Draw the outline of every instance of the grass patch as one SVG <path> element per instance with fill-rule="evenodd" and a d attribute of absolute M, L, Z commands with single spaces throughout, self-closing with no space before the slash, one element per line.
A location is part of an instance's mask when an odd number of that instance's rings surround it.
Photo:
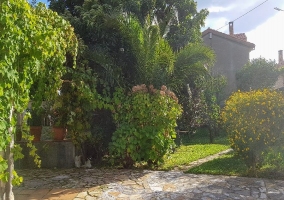
<path fill-rule="evenodd" d="M 172 154 L 168 155 L 164 159 L 165 161 L 163 165 L 159 166 L 158 170 L 170 170 L 176 167 L 189 164 L 189 163 L 197 160 L 220 152 L 230 148 L 229 144 L 225 135 L 219 135 L 221 136 L 215 138 L 214 143 L 209 143 L 209 137 L 206 131 L 202 130 L 201 131 L 196 133 L 193 137 L 189 138 L 187 135 L 183 135 L 179 140 L 177 143 L 180 141 L 181 145 L 175 149 L 177 150 Z"/>
<path fill-rule="evenodd" d="M 175 153 L 171 154 L 170 155 L 169 157 L 165 158 L 165 160 L 164 164 L 159 167 L 160 170 L 169 170 L 180 165 L 185 165 L 202 158 L 218 153 L 227 149 L 230 148 L 229 146 L 220 144 L 200 144 L 192 145 L 194 144 L 190 145 L 183 145 L 178 148 Z"/>
<path fill-rule="evenodd" d="M 221 175 L 228 175 L 243 176 L 247 176 L 247 168 L 245 164 L 242 160 L 235 156 L 233 152 L 229 153 L 221 156 L 220 157 L 196 167 L 189 169 L 186 173 L 204 174 Z"/>
<path fill-rule="evenodd" d="M 283 168 L 282 170 L 272 165 L 265 165 L 258 169 L 256 175 L 254 174 L 249 174 L 248 169 L 243 160 L 235 155 L 233 151 L 229 153 L 221 156 L 220 157 L 196 167 L 194 167 L 186 171 L 185 173 L 201 174 L 220 175 L 236 176 L 249 177 L 255 177 L 273 179 L 284 180 L 284 172 Z"/>

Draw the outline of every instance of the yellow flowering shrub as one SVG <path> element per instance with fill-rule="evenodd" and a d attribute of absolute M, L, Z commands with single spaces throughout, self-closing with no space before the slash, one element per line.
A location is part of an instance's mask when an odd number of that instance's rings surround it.
<path fill-rule="evenodd" d="M 266 89 L 262 90 L 259 90 L 247 92 L 241 92 L 239 91 L 233 94 L 226 102 L 226 104 L 221 114 L 221 118 L 225 128 L 229 136 L 229 140 L 232 148 L 234 149 L 236 153 L 244 159 L 247 165 L 251 170 L 255 171 L 256 167 L 260 166 L 265 156 L 273 146 L 281 145 L 283 141 L 284 137 L 284 97 L 283 93 Z"/>

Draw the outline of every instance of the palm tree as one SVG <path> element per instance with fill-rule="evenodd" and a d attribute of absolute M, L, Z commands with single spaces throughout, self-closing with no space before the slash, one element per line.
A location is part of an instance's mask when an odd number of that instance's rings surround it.
<path fill-rule="evenodd" d="M 154 85 L 155 87 L 159 87 L 164 84 L 168 83 L 168 78 L 173 70 L 175 57 L 173 52 L 167 41 L 160 36 L 159 26 L 150 24 L 150 19 L 142 26 L 136 18 L 132 16 L 128 16 L 124 19 L 125 27 L 125 35 L 127 35 L 127 40 L 132 49 L 137 60 L 135 67 L 138 74 L 136 77 L 135 84 L 141 84 Z"/>
<path fill-rule="evenodd" d="M 176 92 L 180 94 L 183 89 L 187 89 L 187 83 L 193 88 L 197 87 L 196 84 L 196 80 L 202 78 L 206 78 L 210 77 L 210 66 L 212 66 L 215 60 L 215 54 L 213 50 L 204 45 L 199 43 L 190 44 L 176 53 L 176 61 L 174 65 L 174 69 L 171 78 L 169 86 Z"/>

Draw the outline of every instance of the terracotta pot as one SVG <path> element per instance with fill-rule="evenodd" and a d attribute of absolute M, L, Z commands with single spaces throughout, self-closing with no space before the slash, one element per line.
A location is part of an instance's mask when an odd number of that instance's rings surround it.
<path fill-rule="evenodd" d="M 60 127 L 53 127 L 53 140 L 57 141 L 61 141 L 65 139 L 67 132 L 66 128 Z"/>
<path fill-rule="evenodd" d="M 42 130 L 42 126 L 30 126 L 30 134 L 34 136 L 33 142 L 34 141 L 40 141 Z"/>

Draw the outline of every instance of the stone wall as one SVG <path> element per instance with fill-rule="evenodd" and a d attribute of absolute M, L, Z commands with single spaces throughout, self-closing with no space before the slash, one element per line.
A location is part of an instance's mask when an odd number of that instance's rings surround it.
<path fill-rule="evenodd" d="M 37 151 L 38 154 L 41 158 L 41 167 L 44 168 L 70 168 L 74 167 L 75 148 L 73 144 L 70 140 L 64 140 L 62 141 L 44 141 L 34 142 L 34 144 L 38 150 Z M 24 158 L 19 160 L 15 161 L 15 168 L 18 169 L 36 168 L 36 164 L 35 166 L 33 159 L 29 154 L 29 148 L 27 148 L 26 143 L 27 142 L 16 142 L 23 148 L 22 153 L 24 154 Z"/>

